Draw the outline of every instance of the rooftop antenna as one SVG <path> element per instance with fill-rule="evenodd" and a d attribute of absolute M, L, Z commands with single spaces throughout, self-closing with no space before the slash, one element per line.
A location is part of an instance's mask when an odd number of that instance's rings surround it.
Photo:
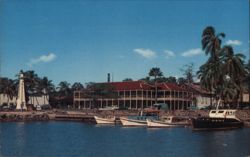
<path fill-rule="evenodd" d="M 114 82 L 114 74 L 112 72 L 112 82 Z"/>

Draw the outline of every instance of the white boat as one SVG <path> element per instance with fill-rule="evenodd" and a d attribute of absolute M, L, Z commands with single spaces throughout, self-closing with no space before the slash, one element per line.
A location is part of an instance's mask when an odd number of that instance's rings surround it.
<path fill-rule="evenodd" d="M 181 127 L 189 125 L 188 119 L 179 117 L 169 116 L 168 117 L 164 117 L 159 120 L 149 119 L 147 119 L 147 126 L 150 127 Z"/>
<path fill-rule="evenodd" d="M 115 124 L 115 120 L 116 118 L 115 117 L 109 118 L 103 118 L 95 116 L 94 117 L 97 124 Z"/>
<path fill-rule="evenodd" d="M 146 119 L 143 119 L 139 120 L 139 118 L 137 119 L 124 117 L 120 117 L 120 120 L 123 126 L 147 126 L 147 124 Z"/>

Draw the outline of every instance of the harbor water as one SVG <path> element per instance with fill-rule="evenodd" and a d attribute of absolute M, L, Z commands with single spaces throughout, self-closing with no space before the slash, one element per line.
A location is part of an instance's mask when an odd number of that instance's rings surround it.
<path fill-rule="evenodd" d="M 43 157 L 47 156 L 60 157 L 75 157 L 79 156 L 84 157 L 154 157 L 180 156 L 201 157 L 219 156 L 243 157 L 250 156 L 250 128 L 246 128 L 234 130 L 222 131 L 212 131 L 194 132 L 189 128 L 166 128 L 162 129 L 144 128 L 137 127 L 133 128 L 119 126 L 102 126 L 77 122 L 55 122 L 30 122 L 28 123 L 20 122 L 0 123 L 0 157 Z"/>

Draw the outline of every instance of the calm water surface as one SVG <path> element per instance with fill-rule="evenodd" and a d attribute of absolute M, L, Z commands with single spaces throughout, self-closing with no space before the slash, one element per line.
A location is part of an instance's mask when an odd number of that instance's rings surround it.
<path fill-rule="evenodd" d="M 181 156 L 200 157 L 221 156 L 229 156 L 242 157 L 250 155 L 250 128 L 227 131 L 205 132 L 194 132 L 189 128 L 154 129 L 142 128 L 126 128 L 119 126 L 100 126 L 96 125 L 72 122 L 32 122 L 30 123 L 0 123 L 0 157 L 18 157 L 22 156 L 29 157 L 44 157 L 48 156 L 59 157 L 75 157 L 79 156 L 86 157 L 154 157 Z"/>

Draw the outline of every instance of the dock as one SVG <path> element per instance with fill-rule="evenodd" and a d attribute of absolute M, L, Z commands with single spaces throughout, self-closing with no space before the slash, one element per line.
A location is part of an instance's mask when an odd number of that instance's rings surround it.
<path fill-rule="evenodd" d="M 62 114 L 57 114 L 56 116 L 55 114 L 54 120 L 63 121 L 78 121 L 90 123 L 95 123 L 95 121 L 94 116 L 89 115 L 75 114 L 64 114 L 60 115 Z"/>

